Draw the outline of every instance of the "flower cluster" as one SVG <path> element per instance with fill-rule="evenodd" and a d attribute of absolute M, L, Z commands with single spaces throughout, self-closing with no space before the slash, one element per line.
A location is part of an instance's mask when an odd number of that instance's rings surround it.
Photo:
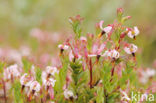
<path fill-rule="evenodd" d="M 32 77 L 26 73 L 25 74 L 24 73 L 22 77 L 21 75 L 20 82 L 22 86 L 21 91 L 22 93 L 25 88 L 25 91 L 30 101 L 33 97 L 34 99 L 34 96 L 37 96 L 39 91 L 40 91 L 40 87 L 41 88 L 39 83 Z"/>
<path fill-rule="evenodd" d="M 20 77 L 20 72 L 17 64 L 13 64 L 15 65 L 12 65 L 8 67 L 6 69 L 5 68 L 3 73 L 4 77 L 4 80 L 13 80 L 15 78 Z"/>
<path fill-rule="evenodd" d="M 97 23 L 96 24 L 96 33 L 87 33 L 85 37 L 83 30 L 81 26 L 82 22 L 84 19 L 80 17 L 80 15 L 74 17 L 70 17 L 69 21 L 73 29 L 73 35 L 66 39 L 63 43 L 58 45 L 58 54 L 54 60 L 50 58 L 49 54 L 41 56 L 41 61 L 43 61 L 46 65 L 35 64 L 36 60 L 30 60 L 34 62 L 32 63 L 28 62 L 30 58 L 22 58 L 22 65 L 18 66 L 17 64 L 9 66 L 2 71 L 3 75 L 2 80 L 5 102 L 9 96 L 6 91 L 6 84 L 12 86 L 11 91 L 13 91 L 10 96 L 14 95 L 16 101 L 24 102 L 46 103 L 50 102 L 51 103 L 118 103 L 116 102 L 124 103 L 128 103 L 132 101 L 130 95 L 131 91 L 138 91 L 144 93 L 153 93 L 156 91 L 155 84 L 155 76 L 156 72 L 155 69 L 145 68 L 147 69 L 142 68 L 137 65 L 138 53 L 137 53 L 139 49 L 135 43 L 137 37 L 140 32 L 137 26 L 131 27 L 126 26 L 125 22 L 132 17 L 128 16 L 123 16 L 123 9 L 119 8 L 117 11 L 117 19 L 112 24 L 105 25 L 103 20 Z M 44 32 L 38 29 L 34 29 L 31 33 L 32 36 L 43 42 L 45 39 L 48 40 L 50 36 L 49 33 L 47 38 L 44 38 Z M 151 86 L 147 86 L 143 89 L 139 87 L 148 83 L 148 82 L 152 84 Z M 51 62 L 52 62 L 52 66 L 47 66 Z M 122 99 L 119 97 L 124 97 Z"/>

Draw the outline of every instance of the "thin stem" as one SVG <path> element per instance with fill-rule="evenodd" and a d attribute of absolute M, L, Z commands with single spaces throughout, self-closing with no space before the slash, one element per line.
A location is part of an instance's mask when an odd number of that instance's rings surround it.
<path fill-rule="evenodd" d="M 90 57 L 89 63 L 90 75 L 90 82 L 89 85 L 90 83 L 90 88 L 92 88 L 92 62 Z"/>
<path fill-rule="evenodd" d="M 5 82 L 6 81 L 2 80 L 3 85 L 3 89 L 4 95 L 5 103 L 7 103 L 6 92 Z"/>
<path fill-rule="evenodd" d="M 111 78 L 110 83 L 112 80 L 114 75 L 115 65 L 115 59 L 112 60 L 112 65 L 111 74 Z"/>
<path fill-rule="evenodd" d="M 114 72 L 114 66 L 111 71 L 111 75 L 113 78 Z"/>
<path fill-rule="evenodd" d="M 111 78 L 110 83 L 112 81 L 114 73 L 114 66 L 111 71 Z"/>
<path fill-rule="evenodd" d="M 14 79 L 12 73 L 11 75 L 11 83 L 13 84 L 14 83 Z"/>
<path fill-rule="evenodd" d="M 104 87 L 104 103 L 108 103 L 108 94 L 106 93 L 106 89 Z"/>

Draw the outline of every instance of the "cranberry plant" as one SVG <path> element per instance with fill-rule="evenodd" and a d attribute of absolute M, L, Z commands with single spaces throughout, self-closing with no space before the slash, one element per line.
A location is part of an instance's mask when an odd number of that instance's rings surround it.
<path fill-rule="evenodd" d="M 4 99 L 5 103 L 14 101 L 16 103 L 28 103 L 26 102 L 35 103 L 114 103 L 119 102 L 124 103 L 128 103 L 132 102 L 129 95 L 130 91 L 138 91 L 142 92 L 139 88 L 138 78 L 137 77 L 138 73 L 137 58 L 137 53 L 138 47 L 133 42 L 137 40 L 137 36 L 139 33 L 137 26 L 131 27 L 126 26 L 125 22 L 131 18 L 130 16 L 123 16 L 123 9 L 120 7 L 117 11 L 117 19 L 113 23 L 106 25 L 103 20 L 96 24 L 95 27 L 96 32 L 94 34 L 90 33 L 85 34 L 81 25 L 84 19 L 78 15 L 74 17 L 70 17 L 69 21 L 73 30 L 74 34 L 61 44 L 57 46 L 60 50 L 59 57 L 61 66 L 56 67 L 48 66 L 44 68 L 40 68 L 27 61 L 24 57 L 22 61 L 23 66 L 19 66 L 16 64 L 8 66 L 7 63 L 1 62 L 0 67 L 0 71 L 2 75 L 0 77 L 2 80 L 1 85 L 3 92 Z M 121 97 L 126 95 L 126 99 L 121 99 Z M 149 89 L 149 94 L 151 91 Z"/>

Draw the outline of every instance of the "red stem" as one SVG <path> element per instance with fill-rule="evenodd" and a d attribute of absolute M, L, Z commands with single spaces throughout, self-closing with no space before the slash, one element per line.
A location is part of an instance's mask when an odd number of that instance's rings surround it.
<path fill-rule="evenodd" d="M 7 103 L 6 93 L 5 82 L 6 81 L 2 80 L 3 85 L 3 89 L 4 95 L 5 103 Z"/>
<path fill-rule="evenodd" d="M 111 71 L 111 78 L 110 82 L 111 82 L 114 74 L 114 66 Z"/>
<path fill-rule="evenodd" d="M 114 66 L 111 71 L 111 76 L 115 75 L 114 74 Z"/>
<path fill-rule="evenodd" d="M 92 88 L 92 64 L 91 57 L 89 61 L 90 69 L 89 67 L 90 71 L 90 88 Z"/>

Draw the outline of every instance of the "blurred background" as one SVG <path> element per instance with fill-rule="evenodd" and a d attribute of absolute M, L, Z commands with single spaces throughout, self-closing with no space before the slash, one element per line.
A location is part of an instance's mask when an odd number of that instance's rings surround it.
<path fill-rule="evenodd" d="M 116 17 L 116 9 L 120 7 L 124 8 L 125 14 L 123 15 L 129 15 L 133 17 L 126 24 L 132 26 L 137 26 L 140 30 L 140 34 L 137 38 L 136 44 L 141 48 L 139 53 L 141 56 L 139 57 L 140 63 L 146 66 L 151 66 L 156 58 L 156 4 L 156 0 L 0 0 L 0 44 L 1 52 L 3 48 L 7 50 L 10 49 L 21 50 L 23 54 L 27 54 L 31 51 L 36 56 L 40 54 L 45 54 L 41 57 L 42 61 L 44 57 L 48 57 L 50 55 L 54 55 L 56 51 L 56 47 L 58 43 L 62 42 L 66 36 L 73 32 L 68 21 L 68 17 L 79 14 L 84 17 L 83 28 L 84 33 L 91 32 L 89 33 L 94 33 L 95 23 L 99 22 L 100 20 L 104 20 L 106 25 L 113 22 Z M 31 38 L 35 36 L 37 38 Z"/>

